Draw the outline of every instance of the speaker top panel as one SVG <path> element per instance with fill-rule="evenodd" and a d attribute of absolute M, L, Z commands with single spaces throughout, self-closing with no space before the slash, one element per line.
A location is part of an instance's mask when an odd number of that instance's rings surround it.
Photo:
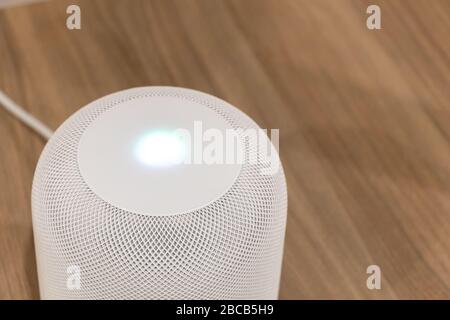
<path fill-rule="evenodd" d="M 96 118 L 86 129 L 81 137 L 77 154 L 80 173 L 90 189 L 106 202 L 121 209 L 140 214 L 158 216 L 165 216 L 185 213 L 202 208 L 222 197 L 231 187 L 238 177 L 242 166 L 230 152 L 243 152 L 242 142 L 238 139 L 230 139 L 235 131 L 229 122 L 215 110 L 197 101 L 186 99 L 181 96 L 144 96 L 131 99 L 116 97 L 121 101 Z M 192 91 L 199 95 L 203 93 Z"/>

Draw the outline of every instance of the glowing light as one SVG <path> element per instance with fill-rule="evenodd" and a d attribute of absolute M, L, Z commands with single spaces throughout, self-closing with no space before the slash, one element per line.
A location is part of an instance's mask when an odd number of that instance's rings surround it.
<path fill-rule="evenodd" d="M 170 166 L 180 164 L 183 162 L 185 154 L 184 144 L 180 137 L 170 132 L 155 132 L 146 135 L 139 140 L 136 146 L 136 155 L 139 161 L 144 164 L 149 166 L 162 167 Z"/>

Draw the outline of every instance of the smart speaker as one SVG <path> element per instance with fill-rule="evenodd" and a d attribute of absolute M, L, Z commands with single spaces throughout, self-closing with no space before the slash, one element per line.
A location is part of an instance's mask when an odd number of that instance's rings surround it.
<path fill-rule="evenodd" d="M 143 87 L 118 92 L 96 100 L 74 114 L 59 127 L 48 142 L 39 160 L 33 183 L 32 210 L 40 293 L 42 299 L 276 299 L 278 294 L 287 209 L 287 194 L 284 174 L 277 154 L 271 160 L 276 170 L 266 171 L 268 164 L 255 139 L 248 139 L 248 131 L 259 130 L 258 125 L 241 111 L 221 99 L 194 90 L 171 87 Z M 235 152 L 243 155 L 243 161 L 223 153 L 229 143 L 229 136 L 236 137 Z M 276 152 L 266 134 L 262 144 L 270 144 L 270 153 Z M 214 158 L 204 160 L 206 154 Z M 217 137 L 228 137 L 220 142 Z"/>

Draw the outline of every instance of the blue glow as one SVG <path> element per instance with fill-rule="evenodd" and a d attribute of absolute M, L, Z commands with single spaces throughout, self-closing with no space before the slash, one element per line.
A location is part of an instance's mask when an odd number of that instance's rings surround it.
<path fill-rule="evenodd" d="M 136 145 L 135 153 L 139 161 L 147 166 L 160 167 L 165 167 L 180 164 L 184 161 L 185 155 L 185 147 L 181 138 L 173 133 L 169 132 L 158 131 L 158 132 L 149 133 L 141 138 Z"/>

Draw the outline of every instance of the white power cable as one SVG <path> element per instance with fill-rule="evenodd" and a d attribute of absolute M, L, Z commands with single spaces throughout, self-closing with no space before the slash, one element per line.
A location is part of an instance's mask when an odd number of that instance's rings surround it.
<path fill-rule="evenodd" d="M 46 125 L 36 118 L 25 111 L 22 107 L 17 104 L 12 100 L 0 89 L 0 104 L 8 111 L 28 126 L 34 130 L 47 140 L 53 135 L 53 131 L 46 126 Z"/>

